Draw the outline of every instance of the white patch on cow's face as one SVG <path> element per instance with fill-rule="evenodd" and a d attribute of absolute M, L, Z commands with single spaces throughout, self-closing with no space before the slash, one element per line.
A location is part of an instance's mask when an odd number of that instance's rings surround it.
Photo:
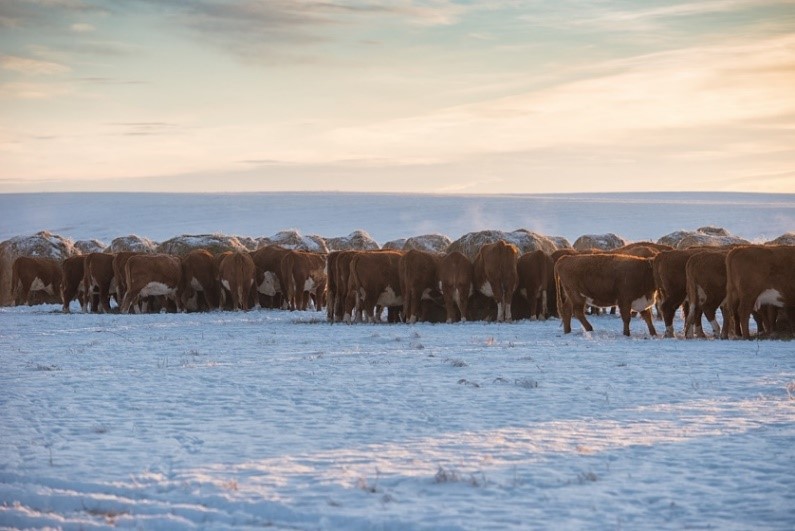
<path fill-rule="evenodd" d="M 778 307 L 784 307 L 782 294 L 778 290 L 772 289 L 766 289 L 759 295 L 756 301 L 754 306 L 754 310 L 759 310 L 760 307 L 764 305 L 772 305 Z"/>
<path fill-rule="evenodd" d="M 222 279 L 221 282 L 222 286 L 227 290 L 231 292 L 232 291 L 230 285 L 229 281 L 226 279 Z"/>
<path fill-rule="evenodd" d="M 158 296 L 163 296 L 172 295 L 176 292 L 176 288 L 167 286 L 166 284 L 159 282 L 150 282 L 141 290 L 140 295 L 141 297 Z"/>
<path fill-rule="evenodd" d="M 272 272 L 268 271 L 264 273 L 263 280 L 258 287 L 258 292 L 268 296 L 274 296 L 281 291 L 280 285 L 277 276 Z"/>
<path fill-rule="evenodd" d="M 393 306 L 398 306 L 403 304 L 403 298 L 396 295 L 392 287 L 388 286 L 379 296 L 377 300 L 376 304 L 384 307 Z"/>
<path fill-rule="evenodd" d="M 203 291 L 203 287 L 199 281 L 194 277 L 191 280 L 190 285 L 193 290 L 198 291 Z"/>
<path fill-rule="evenodd" d="M 701 306 L 702 305 L 706 302 L 707 298 L 706 294 L 703 288 L 702 287 L 697 285 L 697 290 L 698 302 Z"/>
<path fill-rule="evenodd" d="M 303 291 L 310 291 L 310 292 L 315 289 L 316 285 L 314 280 L 310 276 L 305 282 Z"/>
<path fill-rule="evenodd" d="M 646 295 L 632 301 L 631 305 L 631 309 L 637 312 L 643 311 L 649 308 L 655 304 L 655 298 L 652 294 L 652 298 L 647 298 Z"/>
<path fill-rule="evenodd" d="M 47 292 L 48 294 L 53 295 L 53 288 L 52 284 L 45 284 L 40 278 L 36 277 L 31 284 L 30 291 L 38 291 L 43 290 Z"/>
<path fill-rule="evenodd" d="M 484 295 L 488 297 L 493 297 L 494 295 L 492 288 L 489 281 L 485 281 L 481 287 L 480 288 L 480 292 Z"/>

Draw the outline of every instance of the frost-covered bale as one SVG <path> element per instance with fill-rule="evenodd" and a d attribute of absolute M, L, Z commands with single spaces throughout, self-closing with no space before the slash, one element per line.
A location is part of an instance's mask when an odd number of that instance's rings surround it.
<path fill-rule="evenodd" d="M 298 230 L 287 230 L 279 232 L 272 236 L 257 239 L 257 247 L 259 248 L 268 245 L 278 245 L 286 249 L 299 250 L 322 253 L 328 253 L 329 249 L 325 241 L 322 237 L 315 235 L 304 236 Z"/>
<path fill-rule="evenodd" d="M 204 235 L 183 235 L 175 237 L 161 243 L 157 248 L 157 252 L 179 256 L 183 256 L 194 250 L 204 249 L 213 254 L 219 254 L 228 251 L 247 251 L 248 249 L 237 237 L 219 234 L 206 234 Z"/>
<path fill-rule="evenodd" d="M 71 240 L 51 233 L 47 231 L 42 231 L 30 236 L 19 236 L 0 243 L 0 306 L 8 306 L 14 303 L 11 293 L 11 280 L 13 263 L 19 256 L 52 258 L 61 261 L 71 256 L 80 254 Z M 60 302 L 59 296 L 51 299 L 42 299 L 35 302 L 56 303 Z"/>
<path fill-rule="evenodd" d="M 786 245 L 795 246 L 795 232 L 788 232 L 773 240 L 766 242 L 766 245 Z"/>
<path fill-rule="evenodd" d="M 406 238 L 400 238 L 400 239 L 388 241 L 382 247 L 382 249 L 387 250 L 402 250 L 407 240 Z"/>
<path fill-rule="evenodd" d="M 105 243 L 99 240 L 94 239 L 90 240 L 80 240 L 75 242 L 74 246 L 79 252 L 79 254 L 88 254 L 98 252 L 102 252 L 108 247 Z"/>
<path fill-rule="evenodd" d="M 584 235 L 579 237 L 573 244 L 573 248 L 579 251 L 589 250 L 590 249 L 597 249 L 605 251 L 616 249 L 624 246 L 627 242 L 622 238 L 613 233 L 605 233 L 607 234 L 595 235 Z"/>
<path fill-rule="evenodd" d="M 126 236 L 115 238 L 111 243 L 103 252 L 116 253 L 125 251 L 128 252 L 155 253 L 157 249 L 157 243 L 147 238 L 133 235 Z"/>
<path fill-rule="evenodd" d="M 675 248 L 685 248 L 702 245 L 709 246 L 715 246 L 748 243 L 747 241 L 732 235 L 730 232 L 723 228 L 712 226 L 704 226 L 693 231 L 679 230 L 664 236 L 659 239 L 656 243 L 669 245 Z"/>
<path fill-rule="evenodd" d="M 712 226 L 705 226 L 697 229 L 696 230 L 697 233 L 700 233 L 713 236 L 732 236 L 726 229 L 720 227 Z"/>
<path fill-rule="evenodd" d="M 547 236 L 548 239 L 552 241 L 556 248 L 555 250 L 564 249 L 569 249 L 573 248 L 571 243 L 564 237 L 560 236 Z"/>
<path fill-rule="evenodd" d="M 700 246 L 716 247 L 732 245 L 745 245 L 751 243 L 742 238 L 733 235 L 721 236 L 695 232 L 683 238 L 677 245 L 677 249 L 686 249 L 692 247 L 702 247 Z"/>
<path fill-rule="evenodd" d="M 251 251 L 258 249 L 258 244 L 257 240 L 251 237 L 245 237 L 237 236 L 238 241 L 248 250 Z"/>
<path fill-rule="evenodd" d="M 362 250 L 375 250 L 379 249 L 379 245 L 366 231 L 360 230 L 356 230 L 347 236 L 339 237 L 326 238 L 325 241 L 329 251 Z"/>
<path fill-rule="evenodd" d="M 405 240 L 402 250 L 417 250 L 435 253 L 445 253 L 452 242 L 447 236 L 439 234 L 430 234 L 426 235 L 416 236 L 409 238 Z"/>
<path fill-rule="evenodd" d="M 468 233 L 450 244 L 446 252 L 458 251 L 473 260 L 479 249 L 484 245 L 503 240 L 516 246 L 522 254 L 537 250 L 541 250 L 547 253 L 552 253 L 556 248 L 554 243 L 549 238 L 524 229 L 518 229 L 511 232 L 505 232 L 497 230 L 487 230 Z"/>

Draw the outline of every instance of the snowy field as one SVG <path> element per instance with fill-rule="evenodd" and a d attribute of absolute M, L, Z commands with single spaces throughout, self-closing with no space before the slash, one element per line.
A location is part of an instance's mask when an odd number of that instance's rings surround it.
<path fill-rule="evenodd" d="M 84 315 L 74 303 L 72 315 L 59 314 L 57 305 L 0 309 L 0 527 L 86 529 L 117 527 L 145 529 L 237 528 L 338 529 L 795 529 L 795 344 L 787 341 L 729 341 L 650 338 L 641 320 L 632 320 L 632 338 L 622 337 L 620 317 L 607 315 L 590 318 L 596 331 L 586 334 L 575 321 L 573 334 L 563 336 L 559 321 L 438 325 L 328 325 L 322 313 L 267 310 L 235 313 L 133 315 Z M 414 227 L 401 226 L 395 216 L 403 197 L 375 212 L 346 211 L 339 200 L 319 207 L 319 197 L 280 196 L 282 218 L 263 210 L 258 231 L 246 214 L 253 203 L 200 215 L 195 196 L 151 196 L 151 202 L 172 205 L 158 215 L 130 207 L 143 196 L 96 196 L 97 204 L 68 194 L 40 197 L 39 205 L 75 201 L 69 208 L 13 214 L 35 196 L 0 196 L 0 217 L 1 239 L 46 229 L 74 238 L 110 238 L 134 232 L 158 240 L 181 233 L 224 232 L 258 236 L 291 227 L 327 235 L 342 235 L 362 227 L 379 240 L 438 231 L 456 237 L 468 230 L 534 228 L 503 208 L 505 224 L 459 227 L 445 196 Z M 576 215 L 569 199 L 549 203 L 548 233 L 574 238 L 581 234 L 611 231 L 630 239 L 659 236 L 677 229 L 716 223 L 747 239 L 772 238 L 795 228 L 792 196 L 702 196 L 694 203 L 665 196 L 626 202 L 637 217 L 592 213 L 607 201 L 615 211 L 621 196 L 583 198 Z M 514 207 L 515 198 L 467 198 Z M 120 215 L 107 222 L 99 215 L 115 204 Z M 739 224 L 730 224 L 727 201 L 732 201 Z M 235 196 L 205 196 L 233 205 Z"/>

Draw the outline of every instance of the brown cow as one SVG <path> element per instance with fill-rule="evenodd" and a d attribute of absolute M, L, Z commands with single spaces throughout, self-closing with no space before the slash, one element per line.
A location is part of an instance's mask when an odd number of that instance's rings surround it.
<path fill-rule="evenodd" d="M 363 318 L 360 312 L 356 315 L 352 315 L 356 306 L 356 292 L 355 287 L 351 284 L 350 273 L 350 267 L 354 256 L 365 251 L 351 250 L 340 252 L 335 261 L 332 273 L 335 279 L 334 306 L 334 321 L 337 322 L 343 321 L 348 323 L 352 321 L 359 321 Z"/>
<path fill-rule="evenodd" d="M 664 320 L 666 329 L 664 337 L 669 338 L 674 337 L 673 321 L 677 308 L 682 306 L 687 296 L 687 288 L 686 265 L 689 258 L 695 254 L 704 250 L 702 247 L 659 252 L 653 259 L 653 269 L 655 284 L 658 291 L 659 303 L 659 308 Z M 689 312 L 689 308 L 686 304 L 683 308 L 686 319 Z"/>
<path fill-rule="evenodd" d="M 125 271 L 127 291 L 121 305 L 121 313 L 128 313 L 134 304 L 142 299 L 153 296 L 158 297 L 164 297 L 176 304 L 177 312 L 182 308 L 178 293 L 182 272 L 180 260 L 177 256 L 162 254 L 139 254 L 129 258 L 125 266 Z M 142 311 L 147 312 L 145 303 Z"/>
<path fill-rule="evenodd" d="M 750 333 L 748 320 L 753 311 L 758 311 L 763 305 L 770 305 L 779 308 L 795 308 L 795 246 L 748 246 L 733 249 L 727 254 L 726 261 L 727 286 L 726 303 L 737 333 L 744 338 L 750 338 Z"/>
<path fill-rule="evenodd" d="M 517 264 L 519 252 L 515 246 L 501 240 L 495 243 L 483 245 L 476 255 L 473 264 L 473 284 L 475 288 L 488 297 L 492 297 L 497 304 L 497 322 L 511 321 L 511 301 L 517 286 Z"/>
<path fill-rule="evenodd" d="M 49 295 L 58 297 L 61 293 L 62 272 L 58 261 L 52 258 L 19 256 L 12 264 L 12 294 L 16 305 L 31 304 L 31 296 L 33 292 L 43 291 Z"/>
<path fill-rule="evenodd" d="M 87 311 L 108 313 L 111 311 L 110 304 L 111 295 L 116 295 L 117 303 L 119 300 L 116 291 L 116 282 L 113 267 L 114 255 L 105 253 L 91 253 L 86 256 L 84 268 L 84 289 L 89 301 L 87 305 Z M 95 295 L 98 295 L 98 304 L 95 304 Z"/>
<path fill-rule="evenodd" d="M 281 266 L 281 277 L 284 281 L 284 292 L 289 310 L 306 310 L 310 301 L 310 297 L 314 297 L 316 310 L 321 310 L 324 302 L 324 295 L 327 277 L 326 272 L 326 260 L 324 255 L 305 251 L 289 251 L 282 257 Z"/>
<path fill-rule="evenodd" d="M 255 288 L 256 265 L 248 252 L 234 251 L 230 254 L 225 256 L 221 261 L 218 272 L 221 289 L 222 306 L 228 291 L 231 298 L 232 310 L 250 310 L 250 298 L 251 290 Z"/>
<path fill-rule="evenodd" d="M 345 319 L 350 323 L 353 315 L 361 313 L 367 322 L 381 322 L 380 313 L 376 308 L 402 307 L 403 300 L 400 288 L 399 261 L 403 253 L 398 251 L 370 251 L 354 253 L 350 263 L 349 290 L 353 291 L 355 299 L 355 310 L 346 304 Z"/>
<path fill-rule="evenodd" d="M 281 263 L 282 259 L 290 250 L 276 245 L 268 245 L 250 253 L 250 255 L 257 269 L 256 276 L 257 291 L 260 296 L 260 302 L 263 306 L 276 308 L 279 307 L 286 308 L 286 298 L 284 294 Z"/>
<path fill-rule="evenodd" d="M 627 255 L 602 254 L 563 256 L 554 267 L 558 293 L 558 307 L 564 326 L 564 333 L 570 333 L 572 313 L 579 319 L 586 331 L 593 331 L 592 327 L 585 317 L 584 308 L 586 304 L 602 307 L 618 305 L 624 326 L 623 332 L 626 337 L 630 335 L 629 326 L 632 310 L 639 312 L 645 321 L 651 335 L 656 335 L 650 309 L 654 304 L 656 291 L 651 260 Z"/>
<path fill-rule="evenodd" d="M 85 259 L 85 255 L 77 255 L 64 260 L 61 267 L 62 272 L 61 295 L 64 313 L 69 313 L 71 301 L 77 298 L 83 311 L 86 311 L 87 300 L 83 283 Z"/>
<path fill-rule="evenodd" d="M 460 320 L 465 322 L 467 320 L 469 299 L 473 292 L 473 266 L 471 261 L 462 253 L 455 251 L 444 256 L 440 261 L 438 267 L 438 274 L 440 286 L 444 299 L 448 323 Z"/>
<path fill-rule="evenodd" d="M 117 300 L 122 301 L 127 290 L 125 270 L 126 263 L 130 257 L 142 253 L 126 251 L 122 251 L 115 254 L 112 264 L 116 287 Z"/>
<path fill-rule="evenodd" d="M 540 319 L 545 320 L 547 312 L 547 299 L 548 257 L 541 249 L 526 253 L 519 257 L 517 264 L 518 283 L 517 290 L 520 296 L 527 300 L 530 310 L 530 320 Z"/>
<path fill-rule="evenodd" d="M 647 251 L 641 251 L 641 254 L 636 254 L 633 250 L 639 247 L 645 247 L 652 250 L 656 254 L 663 251 L 673 250 L 675 248 L 665 244 L 661 244 L 645 241 L 640 241 L 627 244 L 621 247 L 614 249 L 608 252 L 615 254 L 627 254 L 637 256 L 648 257 L 643 255 Z"/>
<path fill-rule="evenodd" d="M 437 273 L 438 256 L 425 251 L 415 250 L 409 250 L 400 257 L 398 264 L 400 289 L 403 299 L 403 319 L 408 323 L 413 324 L 420 320 L 426 320 L 426 316 L 422 315 L 422 300 L 432 300 L 440 298 L 439 287 L 439 281 Z"/>
<path fill-rule="evenodd" d="M 180 291 L 181 303 L 186 309 L 202 311 L 216 309 L 220 307 L 220 299 L 218 275 L 218 270 L 213 256 L 209 251 L 202 249 L 195 249 L 181 258 L 181 270 L 182 268 Z"/>
<path fill-rule="evenodd" d="M 336 299 L 338 290 L 337 283 L 337 278 L 336 274 L 338 257 L 344 251 L 333 251 L 328 254 L 326 261 L 326 275 L 327 279 L 326 286 L 326 300 L 327 320 L 331 323 L 335 322 Z"/>
<path fill-rule="evenodd" d="M 701 324 L 702 314 L 706 316 L 712 327 L 715 337 L 727 337 L 728 329 L 725 325 L 727 321 L 727 311 L 722 309 L 724 325 L 723 332 L 716 319 L 716 312 L 723 302 L 726 295 L 726 256 L 729 250 L 704 251 L 693 255 L 688 259 L 686 266 L 687 290 L 687 299 L 690 307 L 685 326 L 685 337 L 689 338 L 695 335 L 699 337 L 705 337 Z"/>

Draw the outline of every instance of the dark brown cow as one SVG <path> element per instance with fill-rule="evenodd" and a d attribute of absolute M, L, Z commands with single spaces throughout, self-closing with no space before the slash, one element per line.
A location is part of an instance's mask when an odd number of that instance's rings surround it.
<path fill-rule="evenodd" d="M 182 308 L 178 292 L 182 273 L 180 258 L 171 255 L 159 254 L 140 254 L 129 258 L 125 266 L 125 272 L 127 287 L 127 291 L 121 305 L 121 313 L 128 313 L 134 304 L 140 300 L 150 297 L 164 297 L 174 303 L 178 311 Z M 143 311 L 147 310 L 145 303 Z"/>
<path fill-rule="evenodd" d="M 519 257 L 517 264 L 517 271 L 518 277 L 517 292 L 528 302 L 531 320 L 546 319 L 547 309 L 547 291 L 546 287 L 548 275 L 548 257 L 541 249 L 526 253 Z"/>
<path fill-rule="evenodd" d="M 83 280 L 84 275 L 85 255 L 78 255 L 64 260 L 61 267 L 62 272 L 61 295 L 64 313 L 69 313 L 71 301 L 77 298 L 84 312 L 86 309 L 87 299 L 85 295 Z"/>
<path fill-rule="evenodd" d="M 400 289 L 399 261 L 403 253 L 398 251 L 371 251 L 354 253 L 350 263 L 349 290 L 353 291 L 355 298 L 355 307 L 350 309 L 346 303 L 345 319 L 350 323 L 354 315 L 362 314 L 366 322 L 381 322 L 380 313 L 376 308 L 402 307 L 403 301 Z"/>
<path fill-rule="evenodd" d="M 501 240 L 495 243 L 483 245 L 476 255 L 473 264 L 473 284 L 475 288 L 488 297 L 492 297 L 497 304 L 497 322 L 511 321 L 511 306 L 512 298 L 517 286 L 517 264 L 519 252 L 515 246 Z"/>
<path fill-rule="evenodd" d="M 256 265 L 248 252 L 234 251 L 222 259 L 218 270 L 218 274 L 221 287 L 221 294 L 222 306 L 228 291 L 233 310 L 249 310 L 251 290 L 255 288 Z"/>
<path fill-rule="evenodd" d="M 777 308 L 795 308 L 795 246 L 748 246 L 733 249 L 727 254 L 726 261 L 727 286 L 726 303 L 737 333 L 744 338 L 750 338 L 749 318 L 753 311 L 757 311 L 767 304 Z"/>
<path fill-rule="evenodd" d="M 467 256 L 460 252 L 454 251 L 444 256 L 440 261 L 438 267 L 438 275 L 441 289 L 444 299 L 447 316 L 447 322 L 451 323 L 459 320 L 466 321 L 468 316 L 468 307 L 469 299 L 473 292 L 473 265 Z"/>
<path fill-rule="evenodd" d="M 182 270 L 180 292 L 181 303 L 186 310 L 210 310 L 219 308 L 220 302 L 218 271 L 214 257 L 208 250 L 198 249 L 190 252 L 181 258 L 181 266 Z"/>
<path fill-rule="evenodd" d="M 263 306 L 270 307 L 286 307 L 286 298 L 284 293 L 281 263 L 282 259 L 290 250 L 276 245 L 268 245 L 250 253 L 250 255 L 255 264 L 257 271 L 256 275 L 257 291 L 260 295 L 260 301 Z M 262 296 L 266 297 L 264 300 Z"/>
<path fill-rule="evenodd" d="M 113 267 L 114 255 L 105 253 L 91 253 L 86 256 L 84 268 L 84 289 L 88 297 L 87 311 L 108 313 L 111 311 L 110 306 L 110 300 L 111 294 L 116 295 L 116 285 Z M 95 296 L 98 296 L 98 304 L 95 304 Z"/>
<path fill-rule="evenodd" d="M 439 256 L 421 250 L 410 250 L 401 256 L 398 262 L 400 289 L 403 299 L 403 319 L 408 323 L 413 324 L 420 320 L 427 320 L 422 314 L 422 300 L 438 300 L 441 295 L 439 291 L 439 281 L 437 273 L 437 265 L 439 261 Z"/>
<path fill-rule="evenodd" d="M 58 297 L 61 293 L 62 272 L 59 262 L 52 258 L 19 256 L 12 264 L 12 294 L 16 305 L 31 304 L 31 296 L 33 292 L 43 291 L 51 296 Z"/>
<path fill-rule="evenodd" d="M 687 290 L 687 299 L 690 307 L 685 326 L 685 337 L 689 338 L 695 335 L 699 337 L 705 337 L 701 324 L 702 314 L 706 316 L 712 327 L 715 337 L 727 337 L 728 329 L 725 325 L 727 321 L 727 310 L 723 310 L 724 327 L 722 332 L 716 318 L 716 312 L 723 302 L 726 295 L 726 257 L 729 249 L 723 250 L 705 251 L 692 255 L 688 260 L 686 266 Z"/>
<path fill-rule="evenodd" d="M 337 292 L 338 292 L 336 271 L 337 269 L 337 260 L 339 256 L 343 251 L 333 251 L 328 254 L 326 261 L 326 275 L 327 279 L 326 286 L 326 300 L 327 320 L 332 324 L 335 320 L 336 302 Z"/>
<path fill-rule="evenodd" d="M 641 254 L 635 254 L 634 249 L 640 247 L 645 247 L 653 250 L 655 254 L 664 251 L 672 250 L 675 248 L 669 245 L 643 241 L 638 242 L 634 242 L 612 250 L 608 252 L 616 254 L 630 254 L 628 255 L 647 257 L 642 255 L 647 251 L 641 251 Z"/>
<path fill-rule="evenodd" d="M 117 300 L 122 301 L 127 290 L 125 270 L 126 263 L 130 257 L 142 253 L 126 251 L 122 251 L 115 254 L 112 264 L 116 287 Z"/>
<path fill-rule="evenodd" d="M 282 257 L 281 266 L 281 277 L 284 281 L 283 289 L 289 310 L 306 310 L 310 301 L 310 297 L 314 297 L 316 310 L 321 310 L 323 305 L 327 278 L 326 271 L 326 257 L 321 254 L 303 251 L 290 251 Z"/>
<path fill-rule="evenodd" d="M 658 290 L 659 308 L 664 320 L 666 329 L 664 337 L 669 338 L 674 336 L 673 320 L 677 309 L 682 306 L 687 296 L 687 288 L 686 265 L 689 258 L 695 254 L 704 250 L 702 247 L 676 250 L 664 251 L 656 255 L 653 260 L 653 268 L 655 284 Z M 686 318 L 689 312 L 689 307 L 684 305 L 683 310 Z"/>
<path fill-rule="evenodd" d="M 329 292 L 328 301 L 329 311 L 332 316 L 332 322 L 351 322 L 352 316 L 348 312 L 352 312 L 355 306 L 355 290 L 349 285 L 350 277 L 350 264 L 354 255 L 364 251 L 349 250 L 333 253 L 334 258 L 329 260 L 329 286 L 333 279 L 334 287 Z M 356 321 L 360 320 L 361 316 L 357 316 Z"/>
<path fill-rule="evenodd" d="M 564 333 L 570 333 L 572 313 L 579 319 L 586 331 L 593 331 L 592 327 L 585 317 L 584 308 L 586 304 L 602 307 L 618 306 L 624 325 L 623 334 L 630 336 L 629 325 L 632 311 L 638 311 L 645 320 L 651 335 L 656 335 L 650 310 L 655 300 L 655 287 L 651 260 L 627 255 L 601 254 L 584 255 L 563 256 L 555 265 L 555 272 L 558 294 L 558 307 L 564 326 Z"/>

